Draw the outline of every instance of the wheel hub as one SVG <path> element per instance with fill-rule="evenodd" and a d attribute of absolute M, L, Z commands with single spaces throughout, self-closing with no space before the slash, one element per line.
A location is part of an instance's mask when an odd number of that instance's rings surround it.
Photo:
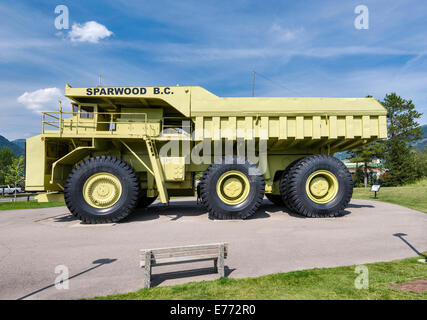
<path fill-rule="evenodd" d="M 326 170 L 319 170 L 312 173 L 308 178 L 306 182 L 306 192 L 309 198 L 314 202 L 320 204 L 324 204 L 329 202 L 333 200 L 336 196 L 338 192 L 339 187 L 338 180 L 335 175 L 331 172 Z"/>
<path fill-rule="evenodd" d="M 327 193 L 329 188 L 329 184 L 327 180 L 323 177 L 320 176 L 316 177 L 310 182 L 310 190 L 313 195 L 317 197 L 323 197 Z"/>
<path fill-rule="evenodd" d="M 234 205 L 238 204 L 242 202 L 246 199 L 248 195 L 250 190 L 250 186 L 248 178 L 242 172 L 233 170 L 234 171 L 229 171 L 222 174 L 217 183 L 217 193 L 220 199 L 225 203 L 230 205 Z"/>
<path fill-rule="evenodd" d="M 238 196 L 242 191 L 243 190 L 243 186 L 241 181 L 235 178 L 229 178 L 224 184 L 224 191 L 225 195 L 231 198 Z"/>
<path fill-rule="evenodd" d="M 109 173 L 104 172 L 95 174 L 88 178 L 83 187 L 83 195 L 86 202 L 90 205 L 97 208 L 107 208 L 113 206 L 119 200 L 122 193 L 122 185 L 117 177 Z"/>

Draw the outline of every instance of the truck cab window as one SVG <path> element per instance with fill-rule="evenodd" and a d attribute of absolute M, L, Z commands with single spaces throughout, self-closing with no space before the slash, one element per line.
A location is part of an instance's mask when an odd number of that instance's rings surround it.
<path fill-rule="evenodd" d="M 80 118 L 85 119 L 93 119 L 94 117 L 94 107 L 88 106 L 81 106 Z"/>

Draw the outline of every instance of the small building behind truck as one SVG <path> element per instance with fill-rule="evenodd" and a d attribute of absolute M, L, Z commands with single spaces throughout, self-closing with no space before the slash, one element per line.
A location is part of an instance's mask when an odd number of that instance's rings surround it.
<path fill-rule="evenodd" d="M 108 223 L 120 221 L 139 207 L 147 207 L 157 199 L 163 203 L 168 203 L 171 196 L 194 196 L 196 174 L 203 172 L 197 191 L 210 216 L 216 219 L 246 219 L 255 213 L 265 196 L 274 203 L 298 214 L 310 217 L 328 217 L 340 215 L 349 203 L 353 189 L 351 174 L 341 161 L 333 157 L 334 153 L 355 148 L 387 137 L 386 110 L 375 98 L 221 98 L 198 86 L 152 87 L 72 87 L 66 84 L 65 94 L 72 102 L 72 112 L 43 112 L 42 117 L 42 133 L 26 140 L 26 191 L 47 191 L 37 197 L 39 201 L 57 201 L 63 198 L 72 215 L 87 223 Z"/>

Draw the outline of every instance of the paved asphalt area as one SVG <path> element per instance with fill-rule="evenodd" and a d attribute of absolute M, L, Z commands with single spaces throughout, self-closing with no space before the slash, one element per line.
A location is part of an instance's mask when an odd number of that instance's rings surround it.
<path fill-rule="evenodd" d="M 223 242 L 229 242 L 229 257 L 226 261 L 226 274 L 231 278 L 251 277 L 281 272 L 319 267 L 329 267 L 385 261 L 415 256 L 417 251 L 421 252 L 427 250 L 427 214 L 391 204 L 362 200 L 353 200 L 344 216 L 337 218 L 312 219 L 296 216 L 283 211 L 266 200 L 253 218 L 244 221 L 238 220 L 219 221 L 209 219 L 205 210 L 192 198 L 183 198 L 172 201 L 169 206 L 156 203 L 147 209 L 140 210 L 121 223 L 104 225 L 84 225 L 70 215 L 65 207 L 26 210 L 0 211 L 0 299 L 74 299 L 135 291 L 143 287 L 143 270 L 139 268 L 139 249 Z M 200 262 L 153 268 L 153 285 L 169 285 L 193 281 L 213 280 L 218 276 L 213 273 L 213 262 Z M 67 266 L 70 278 L 68 290 L 58 290 L 54 285 L 57 275 L 54 268 L 59 265 Z"/>
<path fill-rule="evenodd" d="M 12 202 L 14 200 L 13 196 L 5 198 L 0 198 L 0 202 Z M 27 201 L 27 197 L 26 196 L 24 197 L 18 197 L 17 196 L 16 201 Z M 33 200 L 35 199 L 34 196 L 31 195 L 28 200 Z"/>

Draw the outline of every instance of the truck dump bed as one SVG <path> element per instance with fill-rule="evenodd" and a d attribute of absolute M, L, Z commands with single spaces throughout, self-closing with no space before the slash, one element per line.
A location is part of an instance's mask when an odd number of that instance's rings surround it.
<path fill-rule="evenodd" d="M 225 138 L 234 140 L 238 138 L 250 139 L 254 138 L 265 139 L 274 144 L 278 141 L 283 141 L 282 146 L 290 145 L 315 148 L 327 145 L 332 152 L 336 152 L 371 142 L 378 139 L 386 138 L 387 133 L 385 108 L 374 98 L 227 98 L 219 97 L 198 86 L 148 87 L 99 87 L 73 88 L 67 85 L 65 95 L 79 104 L 88 103 L 97 104 L 105 109 L 122 107 L 131 108 L 163 108 L 164 112 L 170 116 L 176 115 L 191 119 L 194 124 L 195 135 L 194 139 L 198 141 L 204 138 L 217 139 Z M 215 134 L 215 129 L 222 129 L 219 134 Z"/>

